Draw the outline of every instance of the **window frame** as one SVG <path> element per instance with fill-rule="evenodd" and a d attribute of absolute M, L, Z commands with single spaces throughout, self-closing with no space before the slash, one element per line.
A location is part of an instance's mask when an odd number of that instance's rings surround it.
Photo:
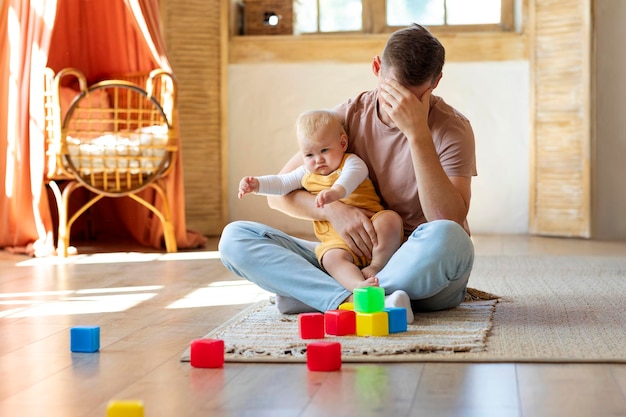
<path fill-rule="evenodd" d="M 380 33 L 349 32 L 288 35 L 240 35 L 239 30 L 241 26 L 242 6 L 239 0 L 222 0 L 224 7 L 230 12 L 224 17 L 230 24 L 225 26 L 227 46 L 224 51 L 227 64 L 290 63 L 333 62 L 340 63 L 360 63 L 367 62 L 369 57 L 380 54 L 390 34 L 395 29 L 391 27 L 379 28 Z M 530 44 L 526 28 L 529 7 L 528 0 L 507 0 L 510 6 L 503 10 L 511 21 L 520 21 L 520 27 L 511 24 L 511 30 L 481 26 L 472 30 L 462 31 L 458 28 L 428 27 L 446 47 L 446 62 L 504 61 L 511 60 L 528 60 Z M 516 10 L 516 1 L 520 2 L 520 8 Z M 516 18 L 515 13 L 521 14 Z"/>
<path fill-rule="evenodd" d="M 375 34 L 390 33 L 404 27 L 387 25 L 386 20 L 386 6 L 387 0 L 362 0 L 362 29 L 358 31 L 324 32 L 317 32 L 303 33 L 298 36 L 313 36 L 343 34 Z M 453 32 L 493 32 L 504 31 L 506 32 L 514 30 L 514 6 L 515 0 L 501 0 L 501 14 L 500 23 L 494 24 L 454 25 L 445 24 L 443 25 L 428 25 L 430 30 L 444 33 Z M 317 25 L 319 30 L 319 12 Z"/>

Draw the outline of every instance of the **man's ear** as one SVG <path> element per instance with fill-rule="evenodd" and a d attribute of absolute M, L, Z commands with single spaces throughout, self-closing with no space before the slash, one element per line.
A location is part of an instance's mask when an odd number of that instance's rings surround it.
<path fill-rule="evenodd" d="M 380 73 L 381 69 L 381 60 L 379 56 L 375 56 L 372 61 L 372 71 L 375 76 L 378 77 Z"/>
<path fill-rule="evenodd" d="M 433 85 L 433 90 L 437 87 L 443 75 L 443 73 L 440 73 Z"/>

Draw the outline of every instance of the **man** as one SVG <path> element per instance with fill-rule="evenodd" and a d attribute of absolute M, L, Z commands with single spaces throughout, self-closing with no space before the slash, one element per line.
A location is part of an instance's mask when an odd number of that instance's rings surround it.
<path fill-rule="evenodd" d="M 359 155 L 368 165 L 371 178 L 385 207 L 400 214 L 403 220 L 405 241 L 377 276 L 388 297 L 385 305 L 406 307 L 409 323 L 413 318 L 412 311 L 430 311 L 456 307 L 464 298 L 467 284 L 473 264 L 474 252 L 466 219 L 470 204 L 472 176 L 476 175 L 474 136 L 469 121 L 440 98 L 432 95 L 442 76 L 445 52 L 439 41 L 425 28 L 415 24 L 391 34 L 381 57 L 373 58 L 372 69 L 378 81 L 376 90 L 366 92 L 334 108 L 343 120 L 349 139 L 348 151 Z M 352 295 L 322 270 L 314 256 L 315 243 L 300 240 L 258 222 L 232 222 L 224 229 L 219 247 L 224 265 L 233 272 L 276 294 L 278 310 L 284 313 L 335 309 Z M 283 197 L 268 197 L 269 206 L 295 217 L 329 221 L 357 255 L 370 257 L 377 238 L 367 213 L 338 201 L 320 208 L 315 205 L 314 196 L 302 190 L 297 190 Z M 296 155 L 282 168 L 281 173 L 292 171 L 301 161 L 300 155 Z"/>

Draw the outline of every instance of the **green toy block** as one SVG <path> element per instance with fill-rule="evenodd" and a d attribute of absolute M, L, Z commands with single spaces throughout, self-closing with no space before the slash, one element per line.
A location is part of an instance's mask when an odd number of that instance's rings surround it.
<path fill-rule="evenodd" d="M 388 314 L 384 311 L 369 313 L 356 313 L 356 330 L 357 336 L 387 336 L 389 332 Z"/>
<path fill-rule="evenodd" d="M 364 287 L 362 288 L 356 288 L 353 293 L 354 301 L 354 308 L 357 313 L 374 313 L 383 311 L 385 307 L 384 303 L 385 291 L 382 287 Z"/>

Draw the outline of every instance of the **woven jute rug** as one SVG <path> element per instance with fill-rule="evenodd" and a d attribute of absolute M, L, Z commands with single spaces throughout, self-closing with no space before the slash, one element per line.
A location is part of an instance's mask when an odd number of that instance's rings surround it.
<path fill-rule="evenodd" d="M 458 308 L 434 313 L 418 313 L 408 331 L 383 337 L 360 337 L 356 336 L 326 337 L 324 341 L 339 341 L 342 346 L 342 360 L 346 362 L 404 362 L 427 361 L 494 362 L 626 362 L 626 259 L 604 257 L 535 256 L 477 256 L 470 281 L 470 296 Z M 224 339 L 227 362 L 305 362 L 307 341 L 299 338 L 297 315 L 281 315 L 270 302 L 262 302 L 248 308 L 203 337 Z M 189 348 L 181 356 L 182 361 L 189 361 Z"/>

